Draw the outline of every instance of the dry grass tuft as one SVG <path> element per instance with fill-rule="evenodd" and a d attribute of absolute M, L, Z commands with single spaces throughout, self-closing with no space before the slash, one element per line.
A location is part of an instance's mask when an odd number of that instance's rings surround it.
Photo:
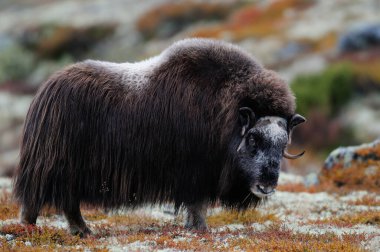
<path fill-rule="evenodd" d="M 374 192 L 380 192 L 380 179 L 379 172 L 377 172 L 370 174 L 366 171 L 370 167 L 380 167 L 380 161 L 372 160 L 364 162 L 352 162 L 352 165 L 349 167 L 343 167 L 343 164 L 338 164 L 329 170 L 323 169 L 320 176 L 320 181 L 323 183 L 333 183 L 337 187 L 341 187 L 346 189 L 355 190 L 366 190 Z"/>
<path fill-rule="evenodd" d="M 83 211 L 83 216 L 85 220 L 92 221 L 99 221 L 105 219 L 109 218 L 108 217 L 102 210 L 94 209 L 85 209 L 87 210 Z"/>
<path fill-rule="evenodd" d="M 17 218 L 18 216 L 19 210 L 19 206 L 13 201 L 12 200 L 11 193 L 8 192 L 4 190 L 3 191 L 0 195 L 0 220 L 3 220 Z"/>
<path fill-rule="evenodd" d="M 5 235 L 11 235 L 15 238 L 12 241 L 13 246 L 8 242 L 3 243 L 4 245 L 7 244 L 6 246 L 11 246 L 12 250 L 20 251 L 18 250 L 27 251 L 33 249 L 33 251 L 53 251 L 58 249 L 70 247 L 69 251 L 76 250 L 80 250 L 75 248 L 77 245 L 84 246 L 91 249 L 91 248 L 95 249 L 97 247 L 102 251 L 99 241 L 92 237 L 86 239 L 82 239 L 78 236 L 73 236 L 64 229 L 61 229 L 45 226 L 27 225 L 17 224 L 8 224 L 10 225 L 5 225 L 0 228 L 0 234 Z M 26 245 L 28 242 L 30 245 Z"/>
<path fill-rule="evenodd" d="M 128 214 L 126 215 L 114 215 L 109 217 L 108 219 L 109 223 L 111 223 L 126 226 L 137 226 L 135 225 L 142 226 L 146 226 L 157 225 L 160 221 L 152 217 L 145 215 L 132 214 Z"/>
<path fill-rule="evenodd" d="M 308 223 L 310 224 L 325 225 L 333 225 L 339 227 L 351 227 L 355 225 L 361 224 L 368 225 L 380 226 L 380 212 L 376 211 L 365 211 L 367 212 L 363 212 L 343 215 L 341 216 L 328 218 L 326 219 L 309 221 Z"/>
<path fill-rule="evenodd" d="M 258 211 L 254 209 L 250 209 L 243 212 L 239 212 L 235 210 L 231 210 L 229 211 L 225 210 L 220 213 L 210 216 L 207 218 L 207 222 L 211 227 L 215 227 L 220 226 L 231 224 L 242 224 L 263 223 L 267 221 L 276 222 L 280 221 L 279 220 L 273 213 L 263 214 Z"/>
<path fill-rule="evenodd" d="M 380 199 L 376 197 L 373 195 L 367 195 L 363 197 L 354 201 L 349 201 L 348 204 L 355 205 L 375 206 L 380 206 Z"/>
<path fill-rule="evenodd" d="M 350 215 L 346 215 L 330 220 L 334 223 L 335 222 L 345 224 L 343 223 L 358 224 L 363 224 L 380 226 L 380 212 L 378 211 L 366 211 L 368 212 L 355 213 L 357 214 Z"/>
<path fill-rule="evenodd" d="M 5 225 L 0 228 L 0 233 L 13 235 L 20 240 L 24 241 L 28 241 L 35 245 L 48 245 L 52 244 L 57 245 L 64 245 L 69 246 L 77 244 L 80 239 L 78 236 L 73 236 L 69 234 L 66 230 L 53 228 L 52 227 L 31 225 L 13 224 Z"/>
<path fill-rule="evenodd" d="M 255 232 L 249 233 L 246 237 L 229 240 L 229 244 L 231 248 L 238 248 L 247 251 L 362 251 L 360 247 L 360 242 L 366 239 L 363 235 L 344 235 L 340 237 L 332 233 L 329 233 L 317 235 L 297 233 L 282 226 L 277 224 L 273 225 L 266 231 L 257 233 Z"/>
<path fill-rule="evenodd" d="M 281 191 L 292 192 L 302 192 L 315 193 L 320 191 L 320 189 L 316 186 L 314 186 L 308 187 L 301 183 L 296 183 L 294 184 L 287 184 L 279 185 L 277 188 L 277 190 Z"/>

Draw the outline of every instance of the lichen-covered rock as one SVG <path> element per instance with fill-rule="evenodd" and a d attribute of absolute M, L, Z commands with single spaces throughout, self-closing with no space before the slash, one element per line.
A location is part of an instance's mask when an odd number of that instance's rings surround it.
<path fill-rule="evenodd" d="M 321 182 L 333 183 L 335 185 L 339 187 L 344 186 L 344 187 L 367 190 L 380 191 L 380 138 L 374 142 L 358 146 L 346 147 L 341 147 L 333 151 L 326 160 L 320 175 Z"/>
<path fill-rule="evenodd" d="M 343 53 L 356 51 L 365 50 L 372 47 L 376 47 L 380 45 L 380 23 L 374 24 L 364 24 L 342 35 L 339 42 L 338 47 L 339 52 Z"/>
<path fill-rule="evenodd" d="M 325 168 L 330 170 L 330 169 L 339 164 L 343 164 L 344 168 L 351 167 L 353 162 L 363 162 L 371 160 L 380 160 L 380 139 L 378 139 L 373 142 L 357 146 L 345 147 L 340 147 L 332 152 L 328 157 L 325 162 Z"/>

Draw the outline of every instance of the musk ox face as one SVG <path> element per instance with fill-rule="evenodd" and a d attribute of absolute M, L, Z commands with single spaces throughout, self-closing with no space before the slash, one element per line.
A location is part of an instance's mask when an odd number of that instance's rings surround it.
<path fill-rule="evenodd" d="M 285 150 L 290 138 L 290 133 L 293 127 L 306 120 L 301 116 L 296 114 L 288 121 L 283 118 L 275 116 L 266 116 L 256 119 L 251 109 L 247 108 L 240 108 L 240 118 L 242 126 L 241 137 L 240 143 L 236 151 L 240 168 L 252 193 L 259 198 L 264 198 L 273 194 L 278 181 L 281 159 L 285 157 L 294 159 L 303 155 L 303 153 L 296 155 L 289 155 Z"/>

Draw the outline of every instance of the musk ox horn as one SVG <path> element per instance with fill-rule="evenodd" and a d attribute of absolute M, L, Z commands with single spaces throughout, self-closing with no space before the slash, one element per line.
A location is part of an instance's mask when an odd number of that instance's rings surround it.
<path fill-rule="evenodd" d="M 248 129 L 249 129 L 253 126 L 255 119 L 255 115 L 253 111 L 250 108 L 246 107 L 241 107 L 239 110 L 240 116 L 240 120 L 242 127 L 241 135 L 244 136 Z"/>
<path fill-rule="evenodd" d="M 306 119 L 302 116 L 298 114 L 294 114 L 290 120 L 289 125 L 289 129 L 290 131 L 296 126 L 306 121 Z"/>
<path fill-rule="evenodd" d="M 290 154 L 285 151 L 283 156 L 286 158 L 291 159 L 296 159 L 304 155 L 305 151 L 303 151 L 300 153 L 296 155 Z"/>
<path fill-rule="evenodd" d="M 289 145 L 291 142 L 291 135 L 293 128 L 300 124 L 305 122 L 306 120 L 304 117 L 298 114 L 294 114 L 290 120 L 288 128 L 289 130 Z M 283 156 L 286 158 L 291 159 L 296 159 L 304 155 L 305 151 L 303 151 L 300 153 L 296 155 L 290 154 L 285 151 Z"/>

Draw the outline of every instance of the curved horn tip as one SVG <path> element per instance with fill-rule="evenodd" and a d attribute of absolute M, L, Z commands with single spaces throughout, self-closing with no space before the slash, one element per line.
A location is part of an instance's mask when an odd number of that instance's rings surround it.
<path fill-rule="evenodd" d="M 290 123 L 291 127 L 292 128 L 298 125 L 299 124 L 306 122 L 306 118 L 298 114 L 294 114 L 291 119 Z"/>
<path fill-rule="evenodd" d="M 296 159 L 304 155 L 305 151 L 303 151 L 300 153 L 296 155 L 290 154 L 285 151 L 283 156 L 288 159 Z"/>

